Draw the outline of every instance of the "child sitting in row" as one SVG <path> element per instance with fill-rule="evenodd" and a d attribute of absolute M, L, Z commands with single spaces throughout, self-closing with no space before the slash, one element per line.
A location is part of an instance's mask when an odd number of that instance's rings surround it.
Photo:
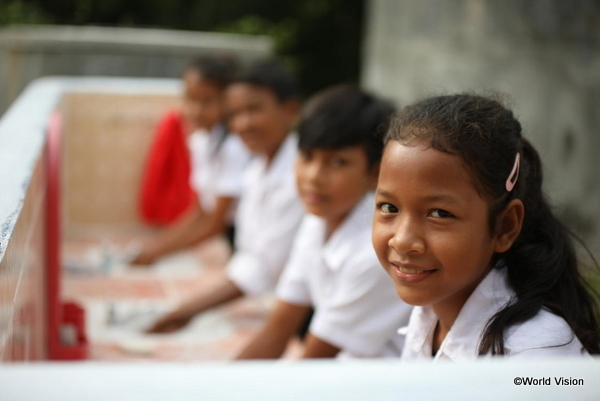
<path fill-rule="evenodd" d="M 522 136 L 521 126 L 512 113 L 496 101 L 473 95 L 431 97 L 408 107 L 394 117 L 388 131 L 376 196 L 376 209 L 373 226 L 373 244 L 381 263 L 392 278 L 401 299 L 415 307 L 410 318 L 402 358 L 406 360 L 433 359 L 465 360 L 484 355 L 505 355 L 513 357 L 542 357 L 573 356 L 600 352 L 600 341 L 595 303 L 582 280 L 572 242 L 567 231 L 554 216 L 542 193 L 542 173 L 540 159 L 532 145 Z"/>
<path fill-rule="evenodd" d="M 263 62 L 252 67 L 233 80 L 226 91 L 226 99 L 229 127 L 256 156 L 250 163 L 243 175 L 242 193 L 236 217 L 236 249 L 220 280 L 211 290 L 192 299 L 158 321 L 150 328 L 149 332 L 171 332 L 184 326 L 196 314 L 246 295 L 258 295 L 273 291 L 288 257 L 293 239 L 304 212 L 299 201 L 294 181 L 294 163 L 297 151 L 297 135 L 290 133 L 298 112 L 297 89 L 295 79 L 280 65 L 273 62 Z"/>
<path fill-rule="evenodd" d="M 396 334 L 397 327 L 407 322 L 411 307 L 399 301 L 387 276 L 380 267 L 370 241 L 373 204 L 373 190 L 376 184 L 383 144 L 381 137 L 378 133 L 393 111 L 392 106 L 347 85 L 324 91 L 306 105 L 299 127 L 299 155 L 296 162 L 296 177 L 299 195 L 308 214 L 303 220 L 294 242 L 293 250 L 277 288 L 277 302 L 263 329 L 239 356 L 240 359 L 257 358 L 275 358 L 281 356 L 290 340 L 303 325 L 313 306 L 314 312 L 305 340 L 303 357 L 307 358 L 330 357 L 375 357 L 400 355 L 402 339 Z"/>
<path fill-rule="evenodd" d="M 183 76 L 184 88 L 184 119 L 179 123 L 183 132 L 191 160 L 191 171 L 188 180 L 195 194 L 188 209 L 159 235 L 151 240 L 145 242 L 141 252 L 132 263 L 145 265 L 153 263 L 157 258 L 202 242 L 219 234 L 228 234 L 232 245 L 233 218 L 238 199 L 242 190 L 242 177 L 251 155 L 238 137 L 229 133 L 224 123 L 223 93 L 232 78 L 233 70 L 230 63 L 215 58 L 203 57 L 193 61 L 187 66 Z M 184 164 L 187 156 L 186 152 L 180 152 L 169 156 L 179 158 L 165 168 L 180 166 Z M 158 174 L 165 185 L 175 185 L 184 178 Z M 158 182 L 152 184 L 148 175 L 144 184 L 144 190 L 149 191 L 153 185 L 160 189 L 164 187 Z M 166 200 L 185 196 L 166 189 Z M 163 208 L 174 207 L 173 203 L 167 202 Z M 163 145 L 159 140 L 154 146 Z M 175 209 L 164 209 L 171 213 Z"/>

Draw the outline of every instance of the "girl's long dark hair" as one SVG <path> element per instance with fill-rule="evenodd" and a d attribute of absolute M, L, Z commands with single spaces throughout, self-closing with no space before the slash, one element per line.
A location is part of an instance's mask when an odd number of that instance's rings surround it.
<path fill-rule="evenodd" d="M 504 334 L 508 328 L 531 319 L 543 308 L 564 319 L 587 351 L 593 354 L 600 354 L 600 333 L 598 323 L 597 306 L 593 297 L 593 290 L 587 285 L 580 272 L 571 234 L 554 215 L 542 192 L 542 171 L 540 158 L 536 150 L 521 134 L 521 126 L 512 113 L 498 101 L 470 94 L 428 98 L 402 110 L 391 121 L 385 141 L 396 140 L 406 144 L 424 141 L 437 150 L 459 156 L 471 175 L 478 192 L 490 204 L 489 224 L 491 232 L 495 231 L 496 219 L 512 199 L 520 199 L 526 208 L 522 230 L 512 247 L 505 253 L 495 254 L 492 263 L 497 269 L 506 266 L 509 284 L 516 294 L 516 299 L 491 318 L 483 332 L 479 346 L 479 354 L 505 354 Z M 513 190 L 508 193 L 505 183 L 514 165 L 517 152 L 521 158 L 519 178 Z"/>

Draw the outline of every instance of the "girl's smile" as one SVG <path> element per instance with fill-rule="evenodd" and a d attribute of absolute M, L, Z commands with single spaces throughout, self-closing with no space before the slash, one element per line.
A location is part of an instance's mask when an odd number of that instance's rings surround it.
<path fill-rule="evenodd" d="M 430 275 L 437 271 L 437 269 L 426 269 L 422 267 L 398 262 L 390 262 L 392 266 L 395 270 L 398 280 L 407 283 L 416 283 L 421 281 L 425 279 Z"/>

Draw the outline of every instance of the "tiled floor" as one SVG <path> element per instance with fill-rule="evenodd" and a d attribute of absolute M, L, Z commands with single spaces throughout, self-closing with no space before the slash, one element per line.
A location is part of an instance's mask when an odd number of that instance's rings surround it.
<path fill-rule="evenodd" d="M 219 275 L 228 256 L 228 247 L 222 239 L 216 239 L 198 248 L 170 256 L 147 268 L 133 268 L 115 258 L 107 262 L 107 255 L 118 255 L 123 247 L 123 241 L 114 246 L 93 241 L 71 240 L 65 243 L 63 250 L 63 265 L 62 296 L 63 300 L 76 300 L 85 308 L 87 333 L 90 344 L 90 358 L 95 360 L 126 361 L 160 360 L 173 361 L 231 360 L 257 332 L 263 323 L 272 302 L 270 298 L 244 299 L 196 316 L 186 328 L 171 334 L 145 334 L 144 330 L 160 315 L 194 294 L 209 290 Z M 286 354 L 286 358 L 296 358 L 301 348 L 297 342 L 292 342 Z"/>

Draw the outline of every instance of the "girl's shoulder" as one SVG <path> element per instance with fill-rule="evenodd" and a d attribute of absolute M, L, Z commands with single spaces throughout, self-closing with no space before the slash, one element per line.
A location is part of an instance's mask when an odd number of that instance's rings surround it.
<path fill-rule="evenodd" d="M 571 328 L 563 318 L 552 313 L 544 309 L 531 319 L 508 329 L 505 336 L 505 342 L 506 354 L 510 356 L 523 357 L 542 357 L 579 356 L 588 354 L 583 347 Z"/>

